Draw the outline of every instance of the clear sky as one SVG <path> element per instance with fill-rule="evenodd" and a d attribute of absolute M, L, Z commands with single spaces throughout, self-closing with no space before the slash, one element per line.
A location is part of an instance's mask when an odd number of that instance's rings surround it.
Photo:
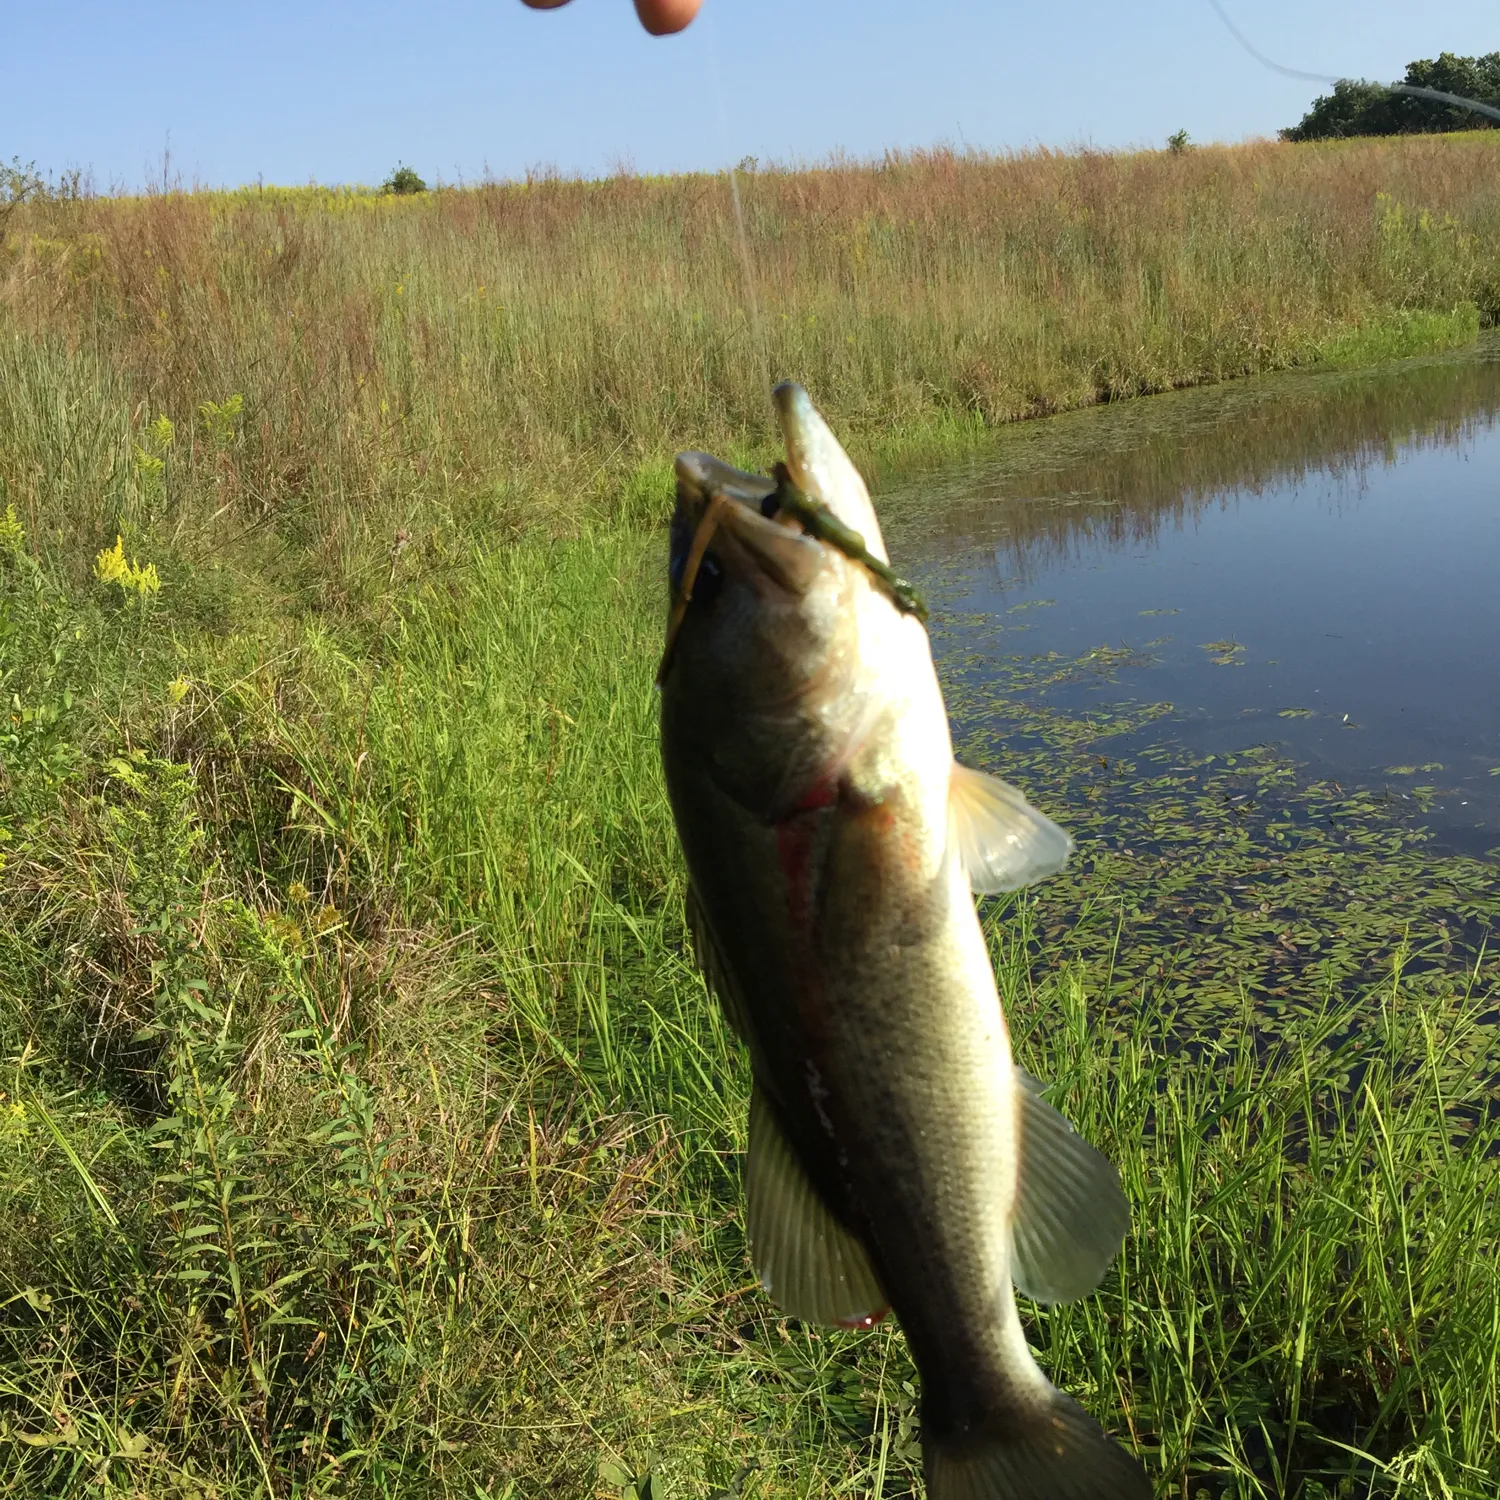
<path fill-rule="evenodd" d="M 1178 127 L 1200 142 L 1269 134 L 1298 119 L 1320 87 L 1268 73 L 1237 46 L 1205 0 L 1070 0 L 706 0 L 702 17 L 679 38 L 647 38 L 628 0 L 576 0 L 562 11 L 532 12 L 513 0 L 367 0 L 259 0 L 223 7 L 173 0 L 148 5 L 118 0 L 7 0 L 0 28 L 8 63 L 0 93 L 0 159 L 34 160 L 42 169 L 91 168 L 98 188 L 139 186 L 160 174 L 165 149 L 186 184 L 379 182 L 400 159 L 433 181 L 518 176 L 531 166 L 594 176 L 624 164 L 643 172 L 718 168 L 748 155 L 787 163 L 944 143 L 982 147 L 1158 145 Z M 1487 0 L 1223 0 L 1226 9 L 1261 51 L 1290 66 L 1321 73 L 1392 80 L 1412 58 L 1500 49 L 1500 8 Z"/>

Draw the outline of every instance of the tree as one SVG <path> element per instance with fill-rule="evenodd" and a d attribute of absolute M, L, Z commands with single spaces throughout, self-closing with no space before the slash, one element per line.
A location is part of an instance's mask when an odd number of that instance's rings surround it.
<path fill-rule="evenodd" d="M 17 156 L 8 167 L 0 162 L 0 249 L 4 246 L 6 225 L 11 216 L 29 199 L 45 193 L 47 184 L 36 172 L 34 162 L 23 165 Z"/>
<path fill-rule="evenodd" d="M 383 192 L 399 195 L 407 195 L 421 193 L 427 191 L 427 185 L 413 168 L 400 163 L 382 185 Z"/>
<path fill-rule="evenodd" d="M 1348 79 L 1337 81 L 1332 94 L 1318 97 L 1299 124 L 1279 131 L 1282 138 L 1291 142 L 1359 136 L 1441 132 L 1493 127 L 1497 122 L 1482 114 L 1458 106 L 1395 91 L 1398 87 Z M 1445 51 L 1437 58 L 1409 63 L 1402 84 L 1412 87 L 1432 89 L 1500 108 L 1500 51 L 1468 59 Z"/>

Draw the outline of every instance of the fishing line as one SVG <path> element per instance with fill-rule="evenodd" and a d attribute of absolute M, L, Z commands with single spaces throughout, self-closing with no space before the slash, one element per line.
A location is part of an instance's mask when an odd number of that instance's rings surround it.
<path fill-rule="evenodd" d="M 1250 56 L 1267 69 L 1291 78 L 1334 85 L 1347 80 L 1285 66 L 1268 57 L 1252 44 L 1226 12 L 1219 0 L 1206 0 L 1219 19 L 1237 42 Z M 1390 93 L 1398 93 L 1464 108 L 1500 121 L 1500 108 L 1442 91 L 1404 83 L 1376 84 Z"/>
<path fill-rule="evenodd" d="M 748 320 L 762 376 L 761 390 L 769 391 L 772 385 L 767 341 L 756 292 L 756 275 L 749 243 L 737 167 L 731 163 L 726 168 L 735 220 L 739 253 L 744 276 L 744 290 L 749 313 Z M 725 92 L 717 44 L 717 29 L 711 13 L 700 18 L 699 24 L 704 29 L 714 81 L 722 149 L 727 160 L 731 152 Z"/>

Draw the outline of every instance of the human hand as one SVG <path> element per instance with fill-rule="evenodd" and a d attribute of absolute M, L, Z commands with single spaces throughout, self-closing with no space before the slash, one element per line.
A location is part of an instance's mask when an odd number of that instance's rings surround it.
<path fill-rule="evenodd" d="M 690 23 L 700 8 L 702 0 L 635 0 L 636 11 L 643 27 L 654 36 L 680 32 Z M 524 0 L 525 4 L 536 9 L 551 9 L 566 4 L 569 0 Z"/>

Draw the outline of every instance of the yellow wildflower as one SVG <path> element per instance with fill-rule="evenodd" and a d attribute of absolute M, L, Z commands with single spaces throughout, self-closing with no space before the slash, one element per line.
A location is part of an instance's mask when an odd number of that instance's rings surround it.
<path fill-rule="evenodd" d="M 12 1142 L 26 1136 L 29 1131 L 26 1108 L 20 1101 L 13 1101 L 7 1104 L 0 1104 L 0 1141 Z"/>
<path fill-rule="evenodd" d="M 123 536 L 118 534 L 114 548 L 102 550 L 97 556 L 94 570 L 96 578 L 105 583 L 121 581 L 128 576 L 129 566 L 124 555 Z"/>
<path fill-rule="evenodd" d="M 143 599 L 160 591 L 161 581 L 155 565 L 150 563 L 143 565 L 130 562 L 125 555 L 122 536 L 118 534 L 114 548 L 101 550 L 96 559 L 94 570 L 96 578 L 105 584 L 117 583 L 125 594 L 134 593 Z"/>
<path fill-rule="evenodd" d="M 20 552 L 24 539 L 24 531 L 17 517 L 14 504 L 10 503 L 6 506 L 4 515 L 0 517 L 0 554 L 16 555 Z"/>
<path fill-rule="evenodd" d="M 207 401 L 200 404 L 199 412 L 210 439 L 216 446 L 226 446 L 231 443 L 235 435 L 237 421 L 243 413 L 244 401 L 242 394 L 234 393 L 221 403 Z"/>

